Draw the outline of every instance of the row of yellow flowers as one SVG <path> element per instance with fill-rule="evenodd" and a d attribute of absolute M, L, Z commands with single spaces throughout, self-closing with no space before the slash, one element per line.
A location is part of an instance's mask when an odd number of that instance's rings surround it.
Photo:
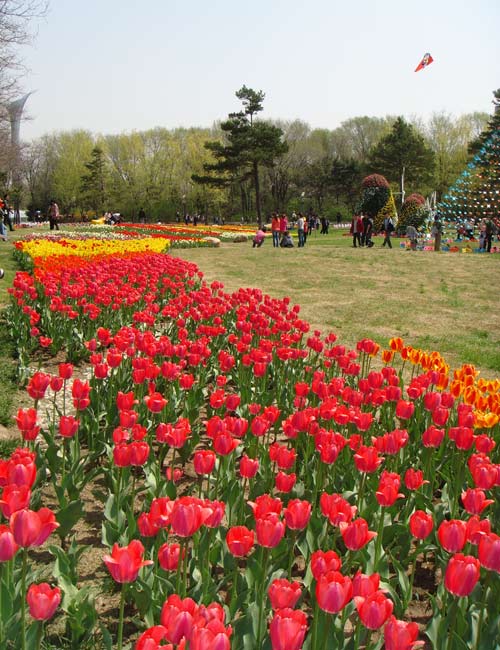
<path fill-rule="evenodd" d="M 42 238 L 33 240 L 16 242 L 16 248 L 32 258 L 36 267 L 40 269 L 47 268 L 47 264 L 50 259 L 50 267 L 53 268 L 55 258 L 64 258 L 66 263 L 66 258 L 72 257 L 87 260 L 92 258 L 119 255 L 141 254 L 146 252 L 157 253 L 166 252 L 171 244 L 168 240 L 149 237 L 148 238 L 124 240 L 118 239 L 114 240 L 93 238 L 80 240 L 67 240 L 51 241 Z"/>

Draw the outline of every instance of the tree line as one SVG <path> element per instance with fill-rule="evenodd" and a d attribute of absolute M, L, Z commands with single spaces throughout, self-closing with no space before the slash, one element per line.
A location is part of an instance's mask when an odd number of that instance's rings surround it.
<path fill-rule="evenodd" d="M 210 128 L 159 128 L 116 135 L 99 135 L 81 130 L 48 134 L 24 146 L 22 153 L 23 193 L 22 203 L 31 210 L 44 210 L 51 199 L 55 197 L 63 213 L 75 215 L 101 213 L 107 210 L 118 211 L 133 220 L 142 207 L 151 220 L 171 220 L 190 213 L 249 219 L 275 211 L 312 211 L 329 216 L 340 212 L 347 217 L 356 209 L 363 177 L 370 173 L 383 173 L 401 199 L 401 179 L 407 193 L 418 192 L 425 196 L 435 191 L 438 199 L 456 179 L 468 160 L 468 144 L 479 136 L 490 117 L 485 113 L 475 113 L 454 117 L 445 113 L 435 113 L 426 121 L 416 118 L 409 120 L 396 116 L 377 117 L 361 116 L 348 119 L 335 129 L 312 128 L 303 121 L 264 120 L 259 116 L 263 109 L 264 93 L 243 87 L 236 93 L 243 104 L 242 110 Z"/>

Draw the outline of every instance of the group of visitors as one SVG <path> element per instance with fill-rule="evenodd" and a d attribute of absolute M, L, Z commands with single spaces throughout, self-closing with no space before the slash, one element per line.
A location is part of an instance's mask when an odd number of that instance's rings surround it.
<path fill-rule="evenodd" d="M 372 240 L 373 228 L 373 219 L 367 215 L 354 215 L 351 221 L 350 233 L 353 238 L 353 247 L 366 247 L 370 248 L 374 245 Z M 388 221 L 384 220 L 384 230 L 386 234 L 383 246 L 388 242 L 389 247 L 393 247 L 390 241 L 390 235 L 394 229 L 394 225 L 391 218 Z"/>

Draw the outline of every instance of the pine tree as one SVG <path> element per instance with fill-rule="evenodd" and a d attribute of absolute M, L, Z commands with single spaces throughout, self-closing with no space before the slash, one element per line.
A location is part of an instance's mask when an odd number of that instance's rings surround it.
<path fill-rule="evenodd" d="M 258 223 L 262 223 L 259 171 L 260 166 L 272 167 L 276 159 L 288 151 L 288 145 L 283 139 L 283 130 L 267 122 L 254 120 L 254 116 L 263 109 L 264 93 L 243 86 L 236 94 L 244 106 L 244 111 L 229 114 L 228 119 L 219 125 L 225 136 L 226 142 L 210 141 L 205 143 L 205 147 L 212 152 L 215 162 L 203 165 L 207 176 L 193 175 L 192 179 L 198 183 L 211 185 L 215 187 L 227 187 L 236 182 L 241 184 L 250 179 L 253 183 Z"/>
<path fill-rule="evenodd" d="M 106 163 L 103 150 L 97 146 L 92 150 L 91 159 L 85 166 L 88 171 L 88 173 L 81 176 L 81 191 L 85 199 L 92 208 L 98 214 L 104 211 L 106 207 L 107 195 L 106 187 L 107 183 L 107 174 Z"/>
<path fill-rule="evenodd" d="M 437 207 L 438 212 L 445 220 L 464 221 L 472 219 L 497 218 L 500 213 L 500 88 L 494 94 L 495 111 L 484 132 L 468 147 L 473 156 L 465 169 Z"/>

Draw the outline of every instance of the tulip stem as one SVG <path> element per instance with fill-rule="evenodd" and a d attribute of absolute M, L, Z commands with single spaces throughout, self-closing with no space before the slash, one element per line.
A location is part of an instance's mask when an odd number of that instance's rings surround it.
<path fill-rule="evenodd" d="M 41 644 L 43 636 L 44 620 L 39 620 L 38 623 L 37 635 L 36 644 L 36 650 L 40 650 L 41 648 Z"/>
<path fill-rule="evenodd" d="M 297 531 L 293 530 L 292 529 L 291 536 L 291 546 L 288 563 L 288 568 L 287 572 L 288 578 L 291 582 L 292 578 L 292 570 L 295 557 L 294 554 L 296 539 L 297 535 Z"/>
<path fill-rule="evenodd" d="M 484 589 L 483 597 L 482 599 L 479 618 L 477 636 L 475 647 L 475 650 L 480 650 L 480 643 L 482 628 L 484 617 L 484 612 L 486 608 L 487 598 L 487 594 L 489 587 L 491 576 L 491 571 L 488 571 L 485 580 L 483 589 Z"/>
<path fill-rule="evenodd" d="M 457 598 L 452 598 L 452 602 L 448 614 L 449 621 L 448 634 L 447 650 L 453 650 L 454 645 L 453 632 L 455 625 L 457 610 L 458 606 L 458 602 Z"/>
<path fill-rule="evenodd" d="M 326 617 L 326 622 L 324 634 L 324 641 L 323 646 L 324 650 L 326 650 L 330 647 L 329 644 L 329 638 L 331 626 L 334 618 L 334 616 L 332 615 L 327 614 Z"/>
<path fill-rule="evenodd" d="M 180 557 L 180 561 L 183 561 L 183 585 L 182 598 L 185 598 L 187 593 L 188 573 L 188 549 L 189 541 L 187 537 L 185 540 L 185 544 L 181 545 L 184 550 L 184 557 Z"/>
<path fill-rule="evenodd" d="M 171 472 L 170 479 L 173 484 L 174 482 L 174 478 L 175 458 L 175 446 L 172 451 L 171 468 Z"/>
<path fill-rule="evenodd" d="M 267 576 L 267 572 L 270 549 L 268 548 L 264 548 L 263 569 L 263 577 L 261 586 L 260 590 L 259 607 L 258 625 L 257 632 L 257 642 L 256 646 L 257 650 L 262 650 L 265 633 L 262 629 L 262 620 L 265 601 L 265 588 Z"/>
<path fill-rule="evenodd" d="M 22 563 L 21 586 L 21 646 L 22 650 L 26 650 L 26 580 L 27 558 L 27 552 L 26 548 L 23 548 L 22 555 Z"/>
<path fill-rule="evenodd" d="M 117 650 L 122 650 L 123 638 L 124 611 L 125 599 L 125 583 L 122 583 L 121 595 L 120 598 L 119 621 L 117 641 Z"/>
<path fill-rule="evenodd" d="M 231 596 L 229 605 L 229 609 L 231 616 L 231 618 L 234 617 L 235 612 L 233 610 L 234 604 L 236 599 L 238 578 L 239 576 L 238 563 L 237 558 L 235 558 L 235 566 L 233 572 L 232 581 Z"/>
<path fill-rule="evenodd" d="M 319 608 L 317 599 L 315 599 L 313 613 L 313 625 L 312 629 L 311 650 L 316 650 L 316 642 L 319 619 L 321 612 Z"/>
<path fill-rule="evenodd" d="M 377 571 L 377 568 L 382 544 L 382 540 L 384 524 L 384 509 L 382 508 L 378 529 L 375 550 L 374 571 Z"/>

